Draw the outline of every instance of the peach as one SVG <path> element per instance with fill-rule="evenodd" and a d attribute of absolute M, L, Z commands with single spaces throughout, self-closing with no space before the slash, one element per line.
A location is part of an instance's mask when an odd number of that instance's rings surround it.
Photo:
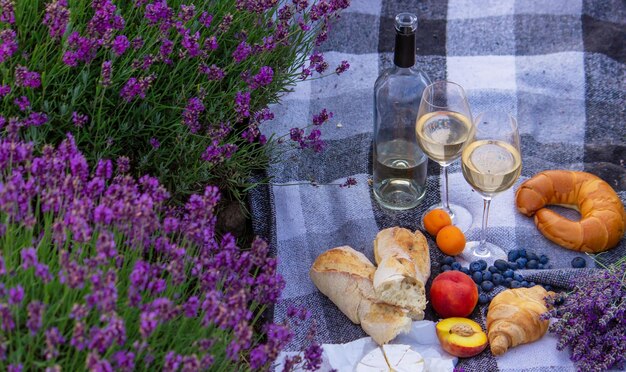
<path fill-rule="evenodd" d="M 436 326 L 437 336 L 443 349 L 447 352 L 455 356 L 465 358 L 471 357 L 480 353 L 486 348 L 488 341 L 487 336 L 479 324 L 472 320 L 465 318 L 457 317 L 453 317 L 439 321 Z"/>
<path fill-rule="evenodd" d="M 430 292 L 430 301 L 434 310 L 443 318 L 456 317 L 466 317 L 471 314 L 478 301 L 478 292 L 477 287 L 473 280 L 467 275 L 459 271 L 448 271 L 440 274 L 433 280 Z"/>

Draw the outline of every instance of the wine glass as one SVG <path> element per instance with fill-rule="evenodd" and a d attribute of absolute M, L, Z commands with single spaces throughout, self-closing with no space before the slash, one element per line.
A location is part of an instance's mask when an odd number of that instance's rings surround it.
<path fill-rule="evenodd" d="M 441 202 L 428 208 L 425 214 L 434 209 L 442 209 L 450 215 L 453 224 L 462 231 L 466 231 L 472 223 L 472 216 L 467 209 L 459 205 L 449 203 L 448 192 L 448 182 L 447 167 L 454 161 L 459 158 L 473 132 L 470 109 L 464 90 L 460 85 L 447 81 L 436 81 L 425 88 L 420 104 L 416 124 L 416 133 L 418 143 L 426 155 L 441 166 L 443 175 L 442 179 Z"/>
<path fill-rule="evenodd" d="M 475 132 L 473 137 L 462 153 L 462 172 L 467 182 L 482 196 L 484 203 L 480 241 L 472 241 L 467 243 L 465 249 L 460 256 L 460 261 L 470 262 L 477 259 L 483 259 L 489 263 L 493 263 L 497 259 L 506 259 L 506 255 L 502 248 L 486 241 L 489 210 L 491 200 L 495 195 L 512 187 L 520 176 L 521 170 L 521 161 L 520 140 L 516 118 L 507 113 L 496 111 L 480 113 L 475 119 Z"/>

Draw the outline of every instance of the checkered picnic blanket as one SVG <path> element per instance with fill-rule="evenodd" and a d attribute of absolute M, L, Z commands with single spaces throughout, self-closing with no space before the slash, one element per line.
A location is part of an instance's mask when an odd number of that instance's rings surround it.
<path fill-rule="evenodd" d="M 520 183 L 542 170 L 551 169 L 585 170 L 598 175 L 608 182 L 626 199 L 626 114 L 626 6 L 623 0 L 460 0 L 438 1 L 352 0 L 352 4 L 332 29 L 329 41 L 322 46 L 330 66 L 346 59 L 352 67 L 343 75 L 302 82 L 273 109 L 276 118 L 262 129 L 267 133 L 285 134 L 292 127 L 309 123 L 313 115 L 325 107 L 336 115 L 322 130 L 328 146 L 324 153 L 288 152 L 267 170 L 274 184 L 252 190 L 250 197 L 255 232 L 267 238 L 279 260 L 279 271 L 286 279 L 286 288 L 274 311 L 274 321 L 284 321 L 288 305 L 304 306 L 311 310 L 317 326 L 317 341 L 324 343 L 345 343 L 365 336 L 360 327 L 351 323 L 313 284 L 308 276 L 309 268 L 319 254 L 332 247 L 347 245 L 365 253 L 373 261 L 373 239 L 379 230 L 394 225 L 417 230 L 420 216 L 427 207 L 440 201 L 440 178 L 438 165 L 430 161 L 427 194 L 420 206 L 410 211 L 392 212 L 381 209 L 374 199 L 369 181 L 372 171 L 373 85 L 380 72 L 392 64 L 394 37 L 393 18 L 405 10 L 419 15 L 417 65 L 433 79 L 447 79 L 458 83 L 466 89 L 473 114 L 491 108 L 504 108 L 517 117 L 521 136 L 523 163 L 522 174 L 516 186 L 492 200 L 488 239 L 508 250 L 523 247 L 551 258 L 555 269 L 524 273 L 537 282 L 567 287 L 569 279 L 584 272 L 568 268 L 573 257 L 581 255 L 556 246 L 539 234 L 532 221 L 514 210 L 514 191 Z M 488 351 L 459 363 L 468 371 L 521 370 L 574 370 L 567 357 L 557 353 L 552 341 L 552 349 L 519 349 L 496 359 Z M 469 208 L 475 223 L 467 233 L 468 240 L 479 239 L 482 200 L 464 180 L 457 162 L 449 168 L 450 200 Z M 626 238 L 613 250 L 596 258 L 610 263 L 626 254 Z M 349 188 L 310 185 L 346 182 L 346 177 L 356 177 L 358 184 Z M 300 333 L 288 348 L 296 351 L 305 341 L 305 335 Z M 437 263 L 442 256 L 430 239 L 432 262 Z M 478 308 L 471 317 L 484 324 L 484 308 Z M 425 319 L 437 320 L 436 316 L 429 307 Z M 432 278 L 440 269 L 434 263 Z"/>

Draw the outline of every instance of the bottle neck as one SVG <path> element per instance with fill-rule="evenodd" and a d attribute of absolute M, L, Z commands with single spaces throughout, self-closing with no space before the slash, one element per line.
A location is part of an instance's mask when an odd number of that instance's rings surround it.
<path fill-rule="evenodd" d="M 404 34 L 397 32 L 395 40 L 394 59 L 394 63 L 397 67 L 402 68 L 409 68 L 415 65 L 415 53 L 416 49 L 415 44 L 415 33 Z"/>

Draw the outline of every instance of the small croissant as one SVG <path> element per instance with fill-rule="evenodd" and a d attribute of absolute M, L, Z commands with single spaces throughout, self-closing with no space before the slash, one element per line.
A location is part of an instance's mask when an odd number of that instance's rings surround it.
<path fill-rule="evenodd" d="M 535 341 L 541 338 L 546 332 L 549 324 L 548 320 L 543 320 L 539 317 L 548 310 L 544 300 L 549 294 L 542 286 L 535 286 L 531 288 L 524 288 L 508 289 L 500 293 L 492 300 L 488 310 L 487 323 L 488 337 L 492 354 L 498 356 L 503 354 L 511 347 Z"/>

